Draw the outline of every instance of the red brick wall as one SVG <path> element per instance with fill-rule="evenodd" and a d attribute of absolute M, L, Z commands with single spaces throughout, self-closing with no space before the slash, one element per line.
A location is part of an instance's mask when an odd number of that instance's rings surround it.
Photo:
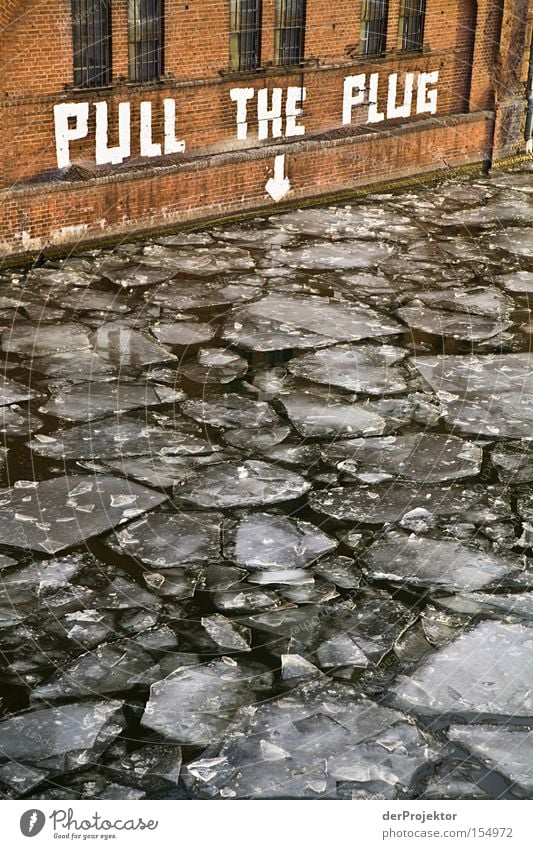
<path fill-rule="evenodd" d="M 70 0 L 0 0 L 0 157 L 0 187 L 4 187 L 6 204 L 0 237 L 33 227 L 28 210 L 37 211 L 36 233 L 41 235 L 64 221 L 67 227 L 72 214 L 61 201 L 82 192 L 88 216 L 92 216 L 91 192 L 98 196 L 97 206 L 110 208 L 118 197 L 123 205 L 125 175 L 115 166 L 111 179 L 51 192 L 47 182 L 57 169 L 53 115 L 55 103 L 106 100 L 109 104 L 110 144 L 116 143 L 116 118 L 118 103 L 128 100 L 132 105 L 132 157 L 126 167 L 168 165 L 168 159 L 139 161 L 139 102 L 147 99 L 153 103 L 154 143 L 162 140 L 162 102 L 167 96 L 177 101 L 177 135 L 187 141 L 186 154 L 173 159 L 185 164 L 179 190 L 192 198 L 191 209 L 217 208 L 216 190 L 201 177 L 201 191 L 216 191 L 206 204 L 193 194 L 199 187 L 193 160 L 212 154 L 257 150 L 257 159 L 242 159 L 257 192 L 253 162 L 262 161 L 261 148 L 271 164 L 273 141 L 258 142 L 252 110 L 247 141 L 236 140 L 235 105 L 228 96 L 232 87 L 307 87 L 304 118 L 307 139 L 321 139 L 369 132 L 355 111 L 353 128 L 342 127 L 343 79 L 350 74 L 380 72 L 381 96 L 391 72 L 440 70 L 438 118 L 493 109 L 499 74 L 510 52 L 521 58 L 512 67 L 524 69 L 525 34 L 522 22 L 529 0 L 428 0 L 424 51 L 410 55 L 398 50 L 399 0 L 391 0 L 386 56 L 372 59 L 358 56 L 361 0 L 308 0 L 304 66 L 284 70 L 274 67 L 274 0 L 263 0 L 262 70 L 251 73 L 229 74 L 229 0 L 165 0 L 165 58 L 163 78 L 158 83 L 141 85 L 128 83 L 126 0 L 112 0 L 112 86 L 101 89 L 73 89 Z M 411 149 L 401 158 L 389 152 L 370 163 L 361 162 L 360 172 L 368 182 L 400 173 L 416 173 L 450 155 L 450 128 L 443 128 L 442 149 L 423 149 L 429 138 L 424 126 L 428 115 L 412 116 L 410 123 L 420 125 L 421 133 L 408 132 L 405 137 Z M 339 186 L 346 177 L 339 147 L 325 158 L 306 156 L 317 169 L 313 175 L 304 166 L 297 190 L 302 194 Z M 94 111 L 92 107 L 89 138 L 71 143 L 71 162 L 94 171 Z M 381 135 L 407 119 L 372 126 L 379 139 L 371 144 L 345 138 L 346 156 L 374 155 Z M 468 140 L 467 161 L 480 161 L 488 156 L 485 117 L 483 132 Z M 152 222 L 166 217 L 158 209 L 159 187 L 154 190 L 154 211 L 148 198 L 138 214 Z M 38 179 L 46 181 L 21 195 L 40 199 L 13 204 L 13 189 Z M 520 71 L 515 71 L 513 94 L 515 110 L 521 108 Z M 232 209 L 240 196 L 235 186 L 223 184 Z M 517 144 L 515 128 L 506 141 L 505 152 Z M 452 145 L 452 157 L 461 160 L 464 154 Z M 137 213 L 127 213 L 128 226 L 132 227 Z M 155 180 L 157 186 L 176 180 L 165 177 Z M 135 176 L 135 195 L 144 180 Z M 384 150 L 389 151 L 388 135 L 383 135 Z"/>

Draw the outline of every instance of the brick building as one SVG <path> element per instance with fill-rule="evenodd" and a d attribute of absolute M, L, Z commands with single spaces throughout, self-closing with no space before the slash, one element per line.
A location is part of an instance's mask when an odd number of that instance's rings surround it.
<path fill-rule="evenodd" d="M 5 255 L 18 255 L 136 232 L 313 197 L 456 166 L 487 162 L 524 152 L 532 8 L 530 0 L 307 0 L 57 0 L 0 0 L 0 193 L 0 248 Z"/>

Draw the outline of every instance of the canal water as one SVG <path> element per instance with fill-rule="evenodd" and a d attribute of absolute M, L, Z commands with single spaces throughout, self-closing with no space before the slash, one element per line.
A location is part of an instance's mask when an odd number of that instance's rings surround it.
<path fill-rule="evenodd" d="M 533 491 L 533 377 L 531 354 L 533 283 L 533 168 L 526 167 L 485 177 L 455 179 L 324 207 L 314 207 L 77 254 L 33 267 L 0 271 L 1 390 L 0 591 L 0 792 L 4 798 L 61 799 L 224 798 L 453 799 L 533 797 Z"/>

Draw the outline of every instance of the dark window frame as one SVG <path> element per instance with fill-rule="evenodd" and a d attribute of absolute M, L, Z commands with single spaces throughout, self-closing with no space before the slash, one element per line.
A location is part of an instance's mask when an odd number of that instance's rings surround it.
<path fill-rule="evenodd" d="M 276 0 L 275 9 L 275 65 L 280 66 L 296 66 L 302 64 L 305 54 L 306 17 L 306 0 Z"/>
<path fill-rule="evenodd" d="M 229 63 L 230 71 L 236 72 L 254 71 L 261 67 L 262 8 L 262 0 L 230 0 L 229 4 L 230 18 L 230 58 Z"/>
<path fill-rule="evenodd" d="M 406 51 L 419 51 L 423 49 L 425 28 L 426 12 L 427 0 L 401 0 L 400 11 L 399 36 L 399 49 Z"/>
<path fill-rule="evenodd" d="M 376 56 L 383 55 L 386 50 L 387 36 L 389 13 L 389 0 L 363 0 L 361 11 L 361 22 L 360 45 L 361 54 L 367 56 Z"/>
<path fill-rule="evenodd" d="M 157 81 L 163 76 L 164 68 L 164 0 L 128 0 L 128 76 L 130 82 L 139 83 L 145 83 Z"/>
<path fill-rule="evenodd" d="M 71 0 L 73 52 L 73 78 L 75 87 L 82 88 L 104 87 L 109 85 L 112 79 L 111 22 L 111 0 Z"/>

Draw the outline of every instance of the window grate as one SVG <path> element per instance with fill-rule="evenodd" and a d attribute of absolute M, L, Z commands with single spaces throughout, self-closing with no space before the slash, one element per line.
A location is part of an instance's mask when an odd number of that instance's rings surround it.
<path fill-rule="evenodd" d="M 230 0 L 230 70 L 237 71 L 255 70 L 260 64 L 261 0 Z"/>
<path fill-rule="evenodd" d="M 95 87 L 108 85 L 111 80 L 111 25 L 110 0 L 72 0 L 72 15 L 74 84 L 78 87 Z"/>
<path fill-rule="evenodd" d="M 402 50 L 420 50 L 423 46 L 426 5 L 425 0 L 402 0 L 400 14 L 400 45 Z"/>
<path fill-rule="evenodd" d="M 298 65 L 303 61 L 304 55 L 305 27 L 305 19 L 306 7 L 305 0 L 276 0 L 275 49 L 275 56 L 276 64 L 281 66 Z"/>
<path fill-rule="evenodd" d="M 363 0 L 361 20 L 361 53 L 364 55 L 379 55 L 384 53 L 386 49 L 388 14 L 388 0 Z"/>
<path fill-rule="evenodd" d="M 129 62 L 129 80 L 137 82 L 148 82 L 160 78 L 163 71 L 163 33 L 162 0 L 128 0 L 128 40 Z"/>

